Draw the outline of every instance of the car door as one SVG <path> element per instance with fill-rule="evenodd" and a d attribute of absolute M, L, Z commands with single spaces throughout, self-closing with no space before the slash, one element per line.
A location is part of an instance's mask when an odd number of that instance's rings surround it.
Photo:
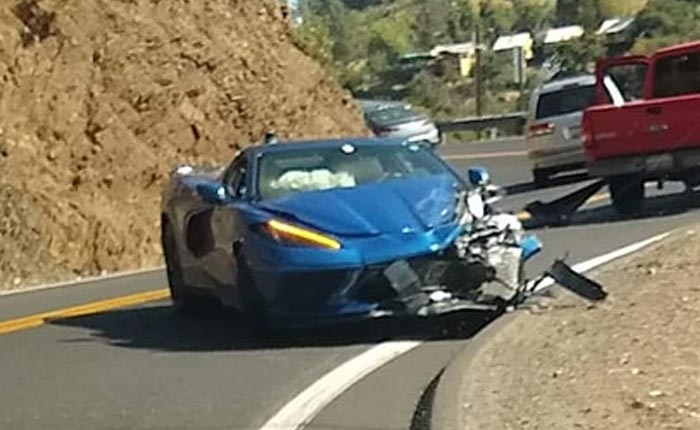
<path fill-rule="evenodd" d="M 657 152 L 662 152 L 697 146 L 700 135 L 700 123 L 696 120 L 698 109 L 700 105 L 700 52 L 694 47 L 687 50 L 680 50 L 655 58 L 651 90 L 653 97 L 647 110 L 649 118 L 648 132 L 656 138 Z"/>
<path fill-rule="evenodd" d="M 219 295 L 224 299 L 228 296 L 236 282 L 238 271 L 234 248 L 241 241 L 245 226 L 241 217 L 241 208 L 247 204 L 250 178 L 249 157 L 244 155 L 233 161 L 222 177 L 222 183 L 226 191 L 226 197 L 220 204 L 216 206 L 210 219 L 210 228 L 213 239 L 213 253 L 207 264 L 207 270 L 214 283 Z"/>
<path fill-rule="evenodd" d="M 649 58 L 641 56 L 631 56 L 602 61 L 598 63 L 596 73 L 597 80 L 596 89 L 596 107 L 591 108 L 593 122 L 588 124 L 590 134 L 596 146 L 595 151 L 598 156 L 606 156 L 606 154 L 619 154 L 646 150 L 653 142 L 656 137 L 649 133 L 650 121 L 653 119 L 648 111 L 648 106 L 643 101 L 649 63 Z"/>

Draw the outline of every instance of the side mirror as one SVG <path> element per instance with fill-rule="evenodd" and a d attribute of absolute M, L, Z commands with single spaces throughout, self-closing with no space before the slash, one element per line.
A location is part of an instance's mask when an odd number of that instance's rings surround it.
<path fill-rule="evenodd" d="M 413 140 L 409 139 L 409 142 L 414 145 L 417 145 L 425 149 L 434 149 L 435 145 L 430 142 L 429 140 L 421 139 L 417 140 Z"/>
<path fill-rule="evenodd" d="M 223 185 L 219 183 L 199 183 L 196 188 L 198 194 L 202 199 L 204 201 L 211 204 L 219 204 L 225 201 L 228 195 L 227 191 Z"/>
<path fill-rule="evenodd" d="M 468 170 L 468 179 L 471 184 L 475 186 L 487 186 L 490 182 L 490 176 L 488 172 L 485 168 L 481 167 L 473 167 Z"/>

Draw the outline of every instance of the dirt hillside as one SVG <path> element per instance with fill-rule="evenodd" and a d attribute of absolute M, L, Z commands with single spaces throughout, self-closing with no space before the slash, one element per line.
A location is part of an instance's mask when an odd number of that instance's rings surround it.
<path fill-rule="evenodd" d="M 172 167 L 181 161 L 228 161 L 236 148 L 259 139 L 266 128 L 275 128 L 282 137 L 312 137 L 366 134 L 361 119 L 352 100 L 313 61 L 296 49 L 279 0 L 5 0 L 0 5 L 0 288 L 159 264 L 158 209 L 160 188 Z"/>
<path fill-rule="evenodd" d="M 570 295 L 564 295 L 535 312 L 523 314 L 497 334 L 479 353 L 472 364 L 480 372 L 468 372 L 463 382 L 464 428 L 483 430 L 587 429 L 594 430 L 624 429 L 656 430 L 669 429 L 700 430 L 700 262 L 700 227 L 686 233 L 681 233 L 641 254 L 607 268 L 594 276 L 609 290 L 610 296 L 603 304 L 593 307 Z"/>

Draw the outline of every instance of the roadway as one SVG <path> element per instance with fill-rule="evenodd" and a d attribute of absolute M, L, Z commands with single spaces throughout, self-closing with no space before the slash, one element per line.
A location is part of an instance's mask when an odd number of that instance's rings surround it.
<path fill-rule="evenodd" d="M 417 409 L 425 390 L 454 355 L 467 343 L 482 323 L 456 315 L 429 322 L 389 321 L 340 327 L 261 339 L 245 324 L 223 311 L 192 320 L 175 317 L 164 299 L 135 304 L 148 298 L 140 293 L 163 289 L 166 284 L 161 270 L 100 281 L 0 297 L 0 385 L 0 429 L 90 429 L 259 429 L 296 395 L 335 368 L 383 341 L 398 339 L 419 340 L 413 348 L 352 384 L 306 423 L 306 429 L 394 429 L 421 428 L 425 421 L 422 408 Z M 615 216 L 604 198 L 584 208 L 569 226 L 536 230 L 547 248 L 530 266 L 530 274 L 539 273 L 555 258 L 568 254 L 571 263 L 586 260 L 660 233 L 692 223 L 698 217 L 698 199 L 651 190 L 653 197 L 649 210 L 636 219 L 622 220 Z M 558 185 L 541 191 L 532 188 L 522 141 L 506 140 L 493 143 L 454 145 L 442 149 L 446 159 L 462 172 L 475 163 L 489 168 L 496 183 L 507 185 L 512 195 L 501 204 L 517 210 L 533 200 L 555 198 L 583 184 L 581 176 L 561 180 Z M 105 304 L 41 316 L 47 312 L 110 299 Z M 132 302 L 114 298 L 135 294 L 140 295 Z M 150 299 L 159 299 L 163 292 L 157 292 Z"/>

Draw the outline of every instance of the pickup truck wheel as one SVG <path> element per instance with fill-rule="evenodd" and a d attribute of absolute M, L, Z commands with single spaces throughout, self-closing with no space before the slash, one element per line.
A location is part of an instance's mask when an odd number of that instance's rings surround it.
<path fill-rule="evenodd" d="M 633 176 L 617 176 L 608 178 L 608 183 L 611 195 L 612 204 L 616 211 L 621 215 L 632 215 L 641 211 L 643 207 L 644 195 L 644 183 L 640 178 Z"/>
<path fill-rule="evenodd" d="M 545 187 L 551 183 L 550 178 L 552 174 L 551 171 L 544 169 L 533 169 L 532 173 L 534 185 L 539 188 Z"/>

